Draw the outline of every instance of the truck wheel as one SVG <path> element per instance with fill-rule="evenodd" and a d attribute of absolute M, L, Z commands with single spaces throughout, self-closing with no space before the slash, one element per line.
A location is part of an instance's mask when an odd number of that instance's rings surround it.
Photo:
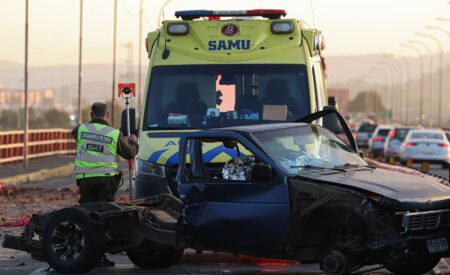
<path fill-rule="evenodd" d="M 183 254 L 184 250 L 183 248 L 175 248 L 168 246 L 162 246 L 159 248 L 148 249 L 143 249 L 138 247 L 127 251 L 127 254 L 131 262 L 137 266 L 143 269 L 154 269 L 167 268 L 179 262 L 180 259 Z"/>
<path fill-rule="evenodd" d="M 43 251 L 50 266 L 58 272 L 66 274 L 87 273 L 97 266 L 104 252 L 104 237 L 101 228 L 92 224 L 89 220 L 86 213 L 82 209 L 74 208 L 66 208 L 52 214 L 45 223 L 43 230 Z"/>
<path fill-rule="evenodd" d="M 439 263 L 440 259 L 441 258 L 430 258 L 432 259 L 428 259 L 421 261 L 408 262 L 400 264 L 396 266 L 386 266 L 387 269 L 392 272 L 399 275 L 420 275 L 425 273 L 431 270 Z"/>

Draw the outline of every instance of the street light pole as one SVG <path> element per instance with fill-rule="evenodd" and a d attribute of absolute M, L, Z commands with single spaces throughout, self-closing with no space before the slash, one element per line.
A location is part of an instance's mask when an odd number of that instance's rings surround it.
<path fill-rule="evenodd" d="M 158 14 L 157 23 L 157 25 L 158 27 L 161 22 L 161 18 L 164 11 L 164 9 L 169 3 L 173 1 L 174 0 L 166 0 L 161 7 Z"/>
<path fill-rule="evenodd" d="M 117 34 L 117 0 L 114 0 L 114 17 L 113 38 L 113 62 L 112 83 L 112 90 L 111 111 L 111 124 L 113 128 L 114 126 L 115 118 L 115 91 L 116 81 L 115 76 L 116 78 L 116 46 L 117 38 L 116 40 Z"/>
<path fill-rule="evenodd" d="M 422 126 L 423 124 L 423 115 L 424 117 L 423 110 L 423 104 L 424 84 L 424 70 L 423 53 L 416 46 L 402 43 L 400 46 L 410 49 L 411 49 L 417 53 L 418 53 L 420 60 L 420 94 L 419 99 L 420 97 L 419 108 L 419 125 Z M 407 104 L 409 108 L 409 96 L 407 99 Z"/>
<path fill-rule="evenodd" d="M 397 111 L 395 107 L 394 98 L 394 93 L 398 90 L 398 86 L 396 83 L 395 74 L 397 73 L 396 66 L 391 63 L 386 61 L 387 60 L 381 60 L 379 63 L 382 65 L 386 66 L 387 69 L 391 71 L 388 74 L 388 76 L 391 80 L 391 87 L 389 97 L 390 102 L 391 118 L 391 123 L 394 119 L 394 115 Z"/>
<path fill-rule="evenodd" d="M 439 40 L 434 36 L 426 33 L 415 33 L 420 36 L 426 37 L 434 41 L 437 45 L 439 49 L 439 79 L 438 83 L 439 87 L 438 92 L 439 90 L 438 99 L 438 126 L 442 127 L 442 96 L 443 66 L 443 57 L 444 59 L 443 52 L 443 47 Z M 432 108 L 432 104 L 430 104 L 430 111 Z M 432 101 L 430 98 L 430 102 L 432 103 Z"/>
<path fill-rule="evenodd" d="M 141 78 L 141 74 L 142 46 L 142 29 L 143 9 L 143 0 L 140 0 L 139 17 L 139 37 L 138 42 L 139 40 L 138 49 L 138 87 L 137 89 L 138 93 L 138 97 L 137 108 L 139 113 L 140 113 L 141 105 L 141 97 L 142 89 L 141 82 L 142 82 Z"/>
<path fill-rule="evenodd" d="M 387 61 L 391 61 L 392 63 L 396 68 L 399 73 L 400 76 L 399 81 L 397 84 L 397 88 L 398 90 L 397 94 L 391 94 L 392 98 L 393 106 L 395 106 L 397 110 L 397 116 L 400 121 L 401 121 L 401 115 L 402 111 L 401 104 L 401 95 L 403 92 L 402 82 L 404 82 L 403 77 L 404 73 L 403 67 L 400 61 L 396 60 L 396 59 L 389 55 L 383 55 L 383 56 Z M 393 99 L 397 98 L 396 99 L 396 100 Z"/>
<path fill-rule="evenodd" d="M 29 1 L 27 0 L 25 2 L 25 53 L 24 84 L 24 113 L 25 111 L 24 120 L 24 147 L 23 151 L 24 155 L 24 162 L 25 168 L 28 168 L 28 137 L 29 119 L 28 96 L 28 41 L 29 21 L 28 23 L 29 17 Z"/>
<path fill-rule="evenodd" d="M 429 55 L 430 62 L 429 67 L 429 89 L 430 87 L 429 94 L 429 101 L 433 100 L 432 99 L 433 82 L 432 79 L 433 61 L 432 52 L 429 46 L 423 42 L 422 41 L 414 40 L 409 40 L 406 42 L 413 44 L 419 45 L 425 48 Z M 431 107 L 429 110 L 429 124 L 430 128 L 432 126 L 432 106 L 429 105 L 429 107 Z"/>
<path fill-rule="evenodd" d="M 80 9 L 79 30 L 79 51 L 78 78 L 78 101 L 77 112 L 78 124 L 81 124 L 82 122 L 81 100 L 82 80 L 82 45 L 83 25 L 83 0 L 80 0 Z"/>
<path fill-rule="evenodd" d="M 379 67 L 376 67 L 372 70 L 376 73 L 384 80 L 386 91 L 384 92 L 383 90 L 383 94 L 385 94 L 386 107 L 386 111 L 388 111 L 390 107 L 388 104 L 389 102 L 389 97 L 390 91 L 392 87 L 390 81 L 389 74 L 390 73 L 386 71 Z M 385 123 L 389 122 L 388 121 L 388 118 L 385 112 Z"/>
<path fill-rule="evenodd" d="M 408 113 L 409 107 L 409 96 L 408 96 L 410 85 L 409 86 L 410 73 L 409 62 L 404 58 L 400 58 L 401 62 L 404 66 L 406 75 L 405 84 L 405 90 L 403 94 L 402 93 L 402 97 L 401 101 L 403 105 L 404 117 L 404 118 L 403 122 L 404 120 L 408 126 L 409 124 L 409 111 Z"/>

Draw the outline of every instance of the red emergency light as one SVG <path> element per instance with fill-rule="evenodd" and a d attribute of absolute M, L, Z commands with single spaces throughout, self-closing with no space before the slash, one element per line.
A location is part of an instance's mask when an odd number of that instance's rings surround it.
<path fill-rule="evenodd" d="M 270 19 L 279 19 L 283 16 L 287 16 L 287 12 L 285 10 L 277 9 L 255 9 L 251 10 L 192 10 L 176 11 L 175 14 L 176 18 L 180 17 L 184 20 L 190 20 L 197 19 L 203 17 L 242 17 L 255 16 L 259 16 Z"/>

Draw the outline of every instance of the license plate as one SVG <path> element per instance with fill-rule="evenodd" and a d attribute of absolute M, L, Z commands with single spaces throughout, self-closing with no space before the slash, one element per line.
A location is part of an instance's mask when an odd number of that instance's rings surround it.
<path fill-rule="evenodd" d="M 440 238 L 438 239 L 431 239 L 426 242 L 429 253 L 435 253 L 447 251 L 448 249 L 447 239 L 445 238 Z"/>

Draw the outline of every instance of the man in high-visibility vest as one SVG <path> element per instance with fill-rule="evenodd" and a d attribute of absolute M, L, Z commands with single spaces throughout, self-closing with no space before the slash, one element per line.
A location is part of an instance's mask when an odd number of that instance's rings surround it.
<path fill-rule="evenodd" d="M 117 154 L 126 159 L 131 159 L 135 157 L 138 151 L 138 143 L 137 138 L 134 134 L 126 137 L 117 129 L 110 126 L 107 121 L 109 115 L 106 104 L 101 102 L 97 102 L 92 105 L 90 114 L 91 118 L 90 122 L 78 126 L 71 132 L 77 143 L 77 152 L 74 171 L 77 184 L 80 191 L 80 203 L 97 202 L 105 201 L 109 202 L 113 201 L 121 180 L 121 173 L 118 168 L 117 161 Z M 101 266 L 114 266 L 114 262 L 102 257 Z"/>

